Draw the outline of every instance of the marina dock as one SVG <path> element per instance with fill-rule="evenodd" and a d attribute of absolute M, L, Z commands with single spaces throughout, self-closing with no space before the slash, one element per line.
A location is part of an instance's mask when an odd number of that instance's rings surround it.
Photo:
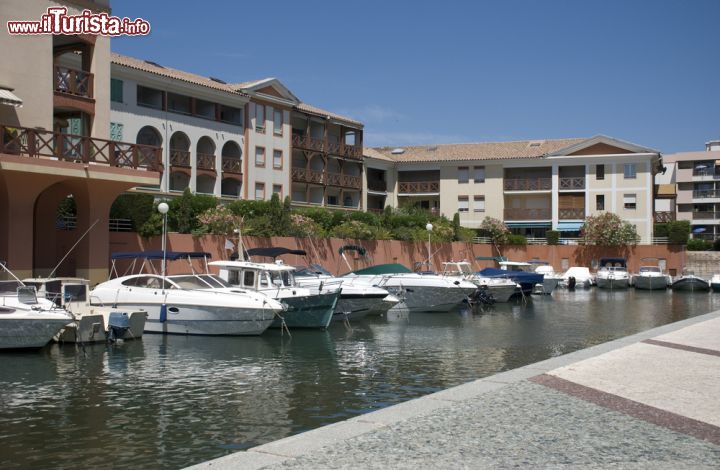
<path fill-rule="evenodd" d="M 631 466 L 635 468 L 717 468 L 720 458 L 720 311 L 715 311 L 481 379 L 377 411 L 249 449 L 191 467 L 195 469 L 264 468 L 392 468 L 577 467 Z"/>

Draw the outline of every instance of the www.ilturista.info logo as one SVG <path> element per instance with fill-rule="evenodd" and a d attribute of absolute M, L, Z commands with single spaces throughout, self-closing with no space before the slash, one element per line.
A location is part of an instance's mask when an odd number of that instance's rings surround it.
<path fill-rule="evenodd" d="M 7 30 L 10 35 L 34 35 L 43 34 L 66 35 L 84 34 L 108 36 L 124 36 L 149 35 L 151 28 L 149 22 L 141 18 L 133 20 L 126 17 L 122 18 L 111 16 L 106 13 L 94 13 L 87 8 L 77 15 L 68 15 L 66 7 L 49 7 L 46 14 L 42 15 L 40 21 L 7 21 Z"/>

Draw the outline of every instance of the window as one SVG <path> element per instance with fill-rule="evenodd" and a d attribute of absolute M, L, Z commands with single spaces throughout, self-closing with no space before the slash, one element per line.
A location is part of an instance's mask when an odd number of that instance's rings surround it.
<path fill-rule="evenodd" d="M 458 196 L 458 212 L 461 213 L 465 213 L 469 211 L 469 200 L 468 196 Z"/>
<path fill-rule="evenodd" d="M 473 174 L 474 182 L 477 183 L 484 183 L 485 181 L 485 167 L 483 166 L 475 166 L 473 169 Z"/>
<path fill-rule="evenodd" d="M 256 147 L 255 158 L 255 165 L 260 167 L 264 167 L 265 165 L 265 148 L 263 147 Z"/>
<path fill-rule="evenodd" d="M 624 164 L 624 178 L 627 179 L 635 179 L 636 177 L 636 165 L 633 163 L 628 163 Z"/>
<path fill-rule="evenodd" d="M 474 199 L 473 210 L 475 212 L 485 212 L 485 197 L 476 195 L 473 199 Z"/>
<path fill-rule="evenodd" d="M 281 109 L 274 108 L 273 115 L 273 134 L 275 135 L 282 136 L 283 132 L 283 110 Z"/>
<path fill-rule="evenodd" d="M 596 180 L 604 180 L 605 176 L 605 165 L 599 164 L 601 165 L 596 165 Z"/>
<path fill-rule="evenodd" d="M 282 185 L 278 184 L 274 184 L 273 187 L 273 194 L 278 194 L 278 195 L 282 200 L 283 193 L 283 189 Z"/>
<path fill-rule="evenodd" d="M 243 110 L 240 108 L 236 108 L 223 105 L 220 105 L 220 119 L 221 121 L 239 125 L 242 126 L 243 120 Z"/>
<path fill-rule="evenodd" d="M 469 167 L 458 167 L 458 183 L 468 183 L 469 179 Z"/>
<path fill-rule="evenodd" d="M 335 195 L 328 195 L 327 198 L 327 204 L 335 206 L 338 205 L 338 197 Z"/>
<path fill-rule="evenodd" d="M 162 91 L 138 85 L 137 88 L 137 105 L 157 109 L 163 109 L 163 93 Z"/>
<path fill-rule="evenodd" d="M 623 199 L 624 203 L 624 207 L 625 209 L 634 210 L 636 209 L 636 194 L 624 194 Z"/>
<path fill-rule="evenodd" d="M 255 283 L 255 272 L 253 271 L 244 271 L 243 274 L 243 285 L 247 287 L 254 287 Z"/>
<path fill-rule="evenodd" d="M 260 132 L 265 133 L 265 106 L 256 104 L 255 107 L 256 111 L 255 116 L 256 114 L 256 132 Z"/>
<path fill-rule="evenodd" d="M 273 153 L 273 168 L 278 169 L 282 169 L 283 165 L 283 152 L 280 150 L 274 150 Z"/>
<path fill-rule="evenodd" d="M 111 94 L 110 98 L 112 102 L 116 102 L 121 103 L 123 102 L 123 81 L 118 79 L 111 78 L 111 85 L 110 90 Z"/>
<path fill-rule="evenodd" d="M 190 97 L 172 93 L 167 93 L 167 109 L 170 111 L 182 114 L 191 114 L 192 108 L 191 101 Z"/>
<path fill-rule="evenodd" d="M 263 183 L 256 183 L 255 186 L 255 199 L 258 200 L 264 200 L 265 198 L 265 184 Z"/>
<path fill-rule="evenodd" d="M 601 210 L 605 210 L 604 204 L 605 200 L 604 195 L 599 194 L 597 195 L 596 196 L 596 210 L 600 211 Z"/>
<path fill-rule="evenodd" d="M 110 140 L 115 141 L 123 141 L 123 125 L 124 124 L 120 123 L 110 122 Z"/>

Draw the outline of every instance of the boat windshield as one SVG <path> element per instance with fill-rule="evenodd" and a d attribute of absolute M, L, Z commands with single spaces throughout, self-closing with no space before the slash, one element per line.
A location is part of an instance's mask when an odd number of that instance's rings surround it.
<path fill-rule="evenodd" d="M 473 274 L 472 269 L 469 263 L 461 263 L 449 262 L 447 263 L 443 263 L 444 267 L 444 275 L 452 276 L 465 275 L 469 275 Z"/>
<path fill-rule="evenodd" d="M 233 287 L 233 285 L 219 277 L 214 275 L 207 274 L 203 275 L 196 276 L 214 287 L 220 288 L 224 288 Z"/>
<path fill-rule="evenodd" d="M 312 264 L 308 266 L 296 268 L 295 275 L 297 277 L 311 277 L 328 276 L 332 276 L 332 274 L 320 265 L 316 264 Z"/>
<path fill-rule="evenodd" d="M 272 285 L 278 287 L 291 287 L 294 285 L 294 281 L 291 271 L 269 271 L 269 273 Z"/>
<path fill-rule="evenodd" d="M 20 282 L 13 280 L 8 281 L 0 281 L 0 295 L 15 295 L 17 292 L 17 288 L 23 286 Z"/>
<path fill-rule="evenodd" d="M 193 275 L 185 275 L 183 276 L 173 276 L 168 278 L 173 282 L 181 289 L 202 289 L 215 288 L 219 286 L 202 279 L 201 276 Z"/>
<path fill-rule="evenodd" d="M 642 266 L 644 267 L 640 267 L 640 273 L 661 273 L 661 271 L 659 267 L 651 266 Z"/>

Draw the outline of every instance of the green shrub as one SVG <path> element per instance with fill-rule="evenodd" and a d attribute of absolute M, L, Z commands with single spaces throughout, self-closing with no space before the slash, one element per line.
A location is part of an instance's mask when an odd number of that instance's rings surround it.
<path fill-rule="evenodd" d="M 374 235 L 374 230 L 370 225 L 356 220 L 348 220 L 333 228 L 332 235 L 338 238 L 361 239 L 372 239 Z"/>
<path fill-rule="evenodd" d="M 668 239 L 669 243 L 674 244 L 684 244 L 688 243 L 688 239 L 690 234 L 690 221 L 674 221 L 667 224 L 668 234 Z"/>
<path fill-rule="evenodd" d="M 381 224 L 381 220 L 379 216 L 371 212 L 366 212 L 358 211 L 356 212 L 351 212 L 347 214 L 346 219 L 352 221 L 357 221 L 373 226 L 378 226 Z"/>
<path fill-rule="evenodd" d="M 687 241 L 687 251 L 704 251 L 709 250 L 713 246 L 712 242 L 701 239 L 691 239 Z"/>
<path fill-rule="evenodd" d="M 560 240 L 560 232 L 555 230 L 549 230 L 546 232 L 546 236 L 548 245 L 558 245 Z"/>
<path fill-rule="evenodd" d="M 527 245 L 527 238 L 523 235 L 513 234 L 511 234 L 507 236 L 507 240 L 506 244 L 511 245 Z"/>
<path fill-rule="evenodd" d="M 655 237 L 668 237 L 668 224 L 666 223 L 663 223 L 659 224 L 655 224 L 654 227 L 653 232 Z"/>
<path fill-rule="evenodd" d="M 138 234 L 142 237 L 147 239 L 152 237 L 157 236 L 162 234 L 163 216 L 158 212 L 156 208 L 153 209 L 146 221 L 140 226 L 137 229 Z"/>

